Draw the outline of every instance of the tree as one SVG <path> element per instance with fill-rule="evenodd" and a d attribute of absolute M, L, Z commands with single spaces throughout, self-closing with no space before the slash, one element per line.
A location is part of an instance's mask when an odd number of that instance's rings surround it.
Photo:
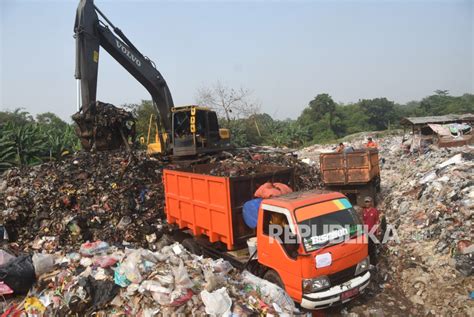
<path fill-rule="evenodd" d="M 29 112 L 25 111 L 24 112 L 24 108 L 17 108 L 13 111 L 1 111 L 0 114 L 0 126 L 1 126 L 7 123 L 12 123 L 16 125 L 22 125 L 28 123 L 34 122 L 34 118 L 33 117 Z"/>
<path fill-rule="evenodd" d="M 334 115 L 336 110 L 336 104 L 327 93 L 317 95 L 314 99 L 309 102 L 308 107 L 304 109 L 297 121 L 305 128 L 309 129 L 310 133 L 312 134 L 313 140 L 323 141 L 327 141 L 336 137 L 336 136 L 333 130 Z"/>
<path fill-rule="evenodd" d="M 395 121 L 396 117 L 395 112 L 395 105 L 393 101 L 390 101 L 385 98 L 377 98 L 373 99 L 366 99 L 362 100 L 358 103 L 361 108 L 365 112 L 368 117 L 368 123 L 373 126 L 375 130 L 383 130 L 389 128 L 390 123 Z"/>
<path fill-rule="evenodd" d="M 50 129 L 59 130 L 65 130 L 68 125 L 68 124 L 52 112 L 45 112 L 47 113 L 42 113 L 37 115 L 36 118 L 36 122 L 40 125 L 48 126 Z"/>
<path fill-rule="evenodd" d="M 260 112 L 260 104 L 251 98 L 252 92 L 245 88 L 235 89 L 224 85 L 218 81 L 212 86 L 210 87 L 203 87 L 198 90 L 196 96 L 196 103 L 201 106 L 206 106 L 215 110 L 220 116 L 225 118 L 229 122 L 232 120 L 250 116 Z"/>
<path fill-rule="evenodd" d="M 147 137 L 149 125 L 150 117 L 152 114 L 154 117 L 153 124 L 151 133 L 152 133 L 151 137 L 155 136 L 154 135 L 154 123 L 157 117 L 157 112 L 151 100 L 142 100 L 140 104 L 135 104 L 123 105 L 131 111 L 136 121 L 136 131 L 137 137 Z"/>

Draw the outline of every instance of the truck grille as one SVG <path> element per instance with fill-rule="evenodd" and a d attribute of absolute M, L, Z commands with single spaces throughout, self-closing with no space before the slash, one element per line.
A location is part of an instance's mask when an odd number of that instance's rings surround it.
<path fill-rule="evenodd" d="M 353 278 L 354 278 L 356 267 L 356 265 L 353 266 L 348 268 L 330 275 L 328 276 L 331 284 L 331 287 L 348 281 Z"/>

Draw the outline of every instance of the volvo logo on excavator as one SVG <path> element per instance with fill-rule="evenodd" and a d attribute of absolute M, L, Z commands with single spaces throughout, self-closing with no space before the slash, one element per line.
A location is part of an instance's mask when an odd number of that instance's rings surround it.
<path fill-rule="evenodd" d="M 124 46 L 120 41 L 116 39 L 116 44 L 119 49 L 129 58 L 139 67 L 141 67 L 141 61 L 130 52 L 127 47 Z"/>

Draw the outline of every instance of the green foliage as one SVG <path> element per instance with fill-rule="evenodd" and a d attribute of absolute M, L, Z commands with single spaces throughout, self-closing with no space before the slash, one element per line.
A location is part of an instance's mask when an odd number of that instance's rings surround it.
<path fill-rule="evenodd" d="M 33 123 L 29 124 L 17 125 L 13 123 L 7 123 L 3 129 L 3 133 L 2 140 L 11 142 L 15 155 L 13 160 L 8 161 L 18 166 L 24 166 L 36 164 L 42 161 L 40 157 L 44 149 L 45 142 L 44 135 L 40 133 L 39 127 Z"/>
<path fill-rule="evenodd" d="M 80 148 L 79 140 L 74 133 L 74 127 L 68 124 L 52 113 L 45 113 L 37 115 L 36 122 L 29 113 L 19 108 L 13 111 L 4 111 L 0 112 L 0 171 L 13 166 L 24 166 L 37 164 L 48 159 L 59 159 L 64 155 Z"/>
<path fill-rule="evenodd" d="M 143 137 L 147 137 L 149 125 L 150 117 L 152 114 L 156 119 L 157 112 L 153 105 L 153 102 L 150 100 L 142 100 L 140 104 L 135 104 L 125 105 L 126 109 L 127 107 L 129 111 L 131 111 L 136 120 L 136 132 L 137 138 Z M 151 138 L 154 134 L 154 125 L 151 132 Z"/>
<path fill-rule="evenodd" d="M 401 118 L 409 116 L 422 116 L 470 113 L 474 113 L 474 95 L 470 94 L 465 94 L 458 97 L 450 96 L 448 90 L 436 90 L 435 94 L 422 99 L 420 102 L 416 101 L 409 102 L 404 105 L 397 104 L 384 98 L 364 99 L 352 104 L 347 105 L 337 104 L 333 108 L 333 102 L 330 96 L 326 94 L 321 94 L 311 100 L 298 119 L 298 123 L 304 128 L 308 128 L 312 136 L 312 142 L 318 143 L 332 141 L 351 134 L 366 131 L 379 131 L 401 127 L 399 123 Z"/>

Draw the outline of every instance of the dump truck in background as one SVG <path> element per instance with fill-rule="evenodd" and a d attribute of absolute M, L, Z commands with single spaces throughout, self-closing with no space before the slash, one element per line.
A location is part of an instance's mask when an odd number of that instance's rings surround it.
<path fill-rule="evenodd" d="M 320 169 L 324 185 L 327 189 L 337 191 L 345 194 L 353 204 L 363 206 L 363 201 L 366 196 L 370 196 L 376 203 L 376 194 L 380 189 L 380 172 L 378 150 L 369 148 L 365 149 L 355 150 L 351 152 L 339 153 L 324 153 L 320 154 Z"/>
<path fill-rule="evenodd" d="M 238 269 L 244 269 L 277 285 L 284 289 L 292 299 L 306 309 L 321 309 L 349 301 L 364 291 L 370 281 L 368 249 L 365 233 L 361 230 L 361 220 L 347 198 L 341 193 L 319 190 L 293 193 L 261 200 L 256 228 L 252 229 L 244 223 L 242 211 L 244 203 L 252 199 L 256 190 L 266 182 L 279 182 L 292 187 L 294 174 L 292 168 L 262 165 L 254 174 L 246 176 L 214 176 L 209 174 L 215 166 L 211 165 L 197 165 L 186 169 L 164 169 L 163 180 L 165 191 L 165 209 L 167 220 L 170 224 L 175 224 L 180 235 L 182 244 L 193 253 L 227 260 Z M 323 226 L 328 224 L 338 226 L 333 231 L 323 232 Z M 276 218 L 281 220 L 281 232 L 274 233 Z M 316 228 L 303 236 L 303 226 Z M 286 232 L 286 236 L 278 235 Z"/>

